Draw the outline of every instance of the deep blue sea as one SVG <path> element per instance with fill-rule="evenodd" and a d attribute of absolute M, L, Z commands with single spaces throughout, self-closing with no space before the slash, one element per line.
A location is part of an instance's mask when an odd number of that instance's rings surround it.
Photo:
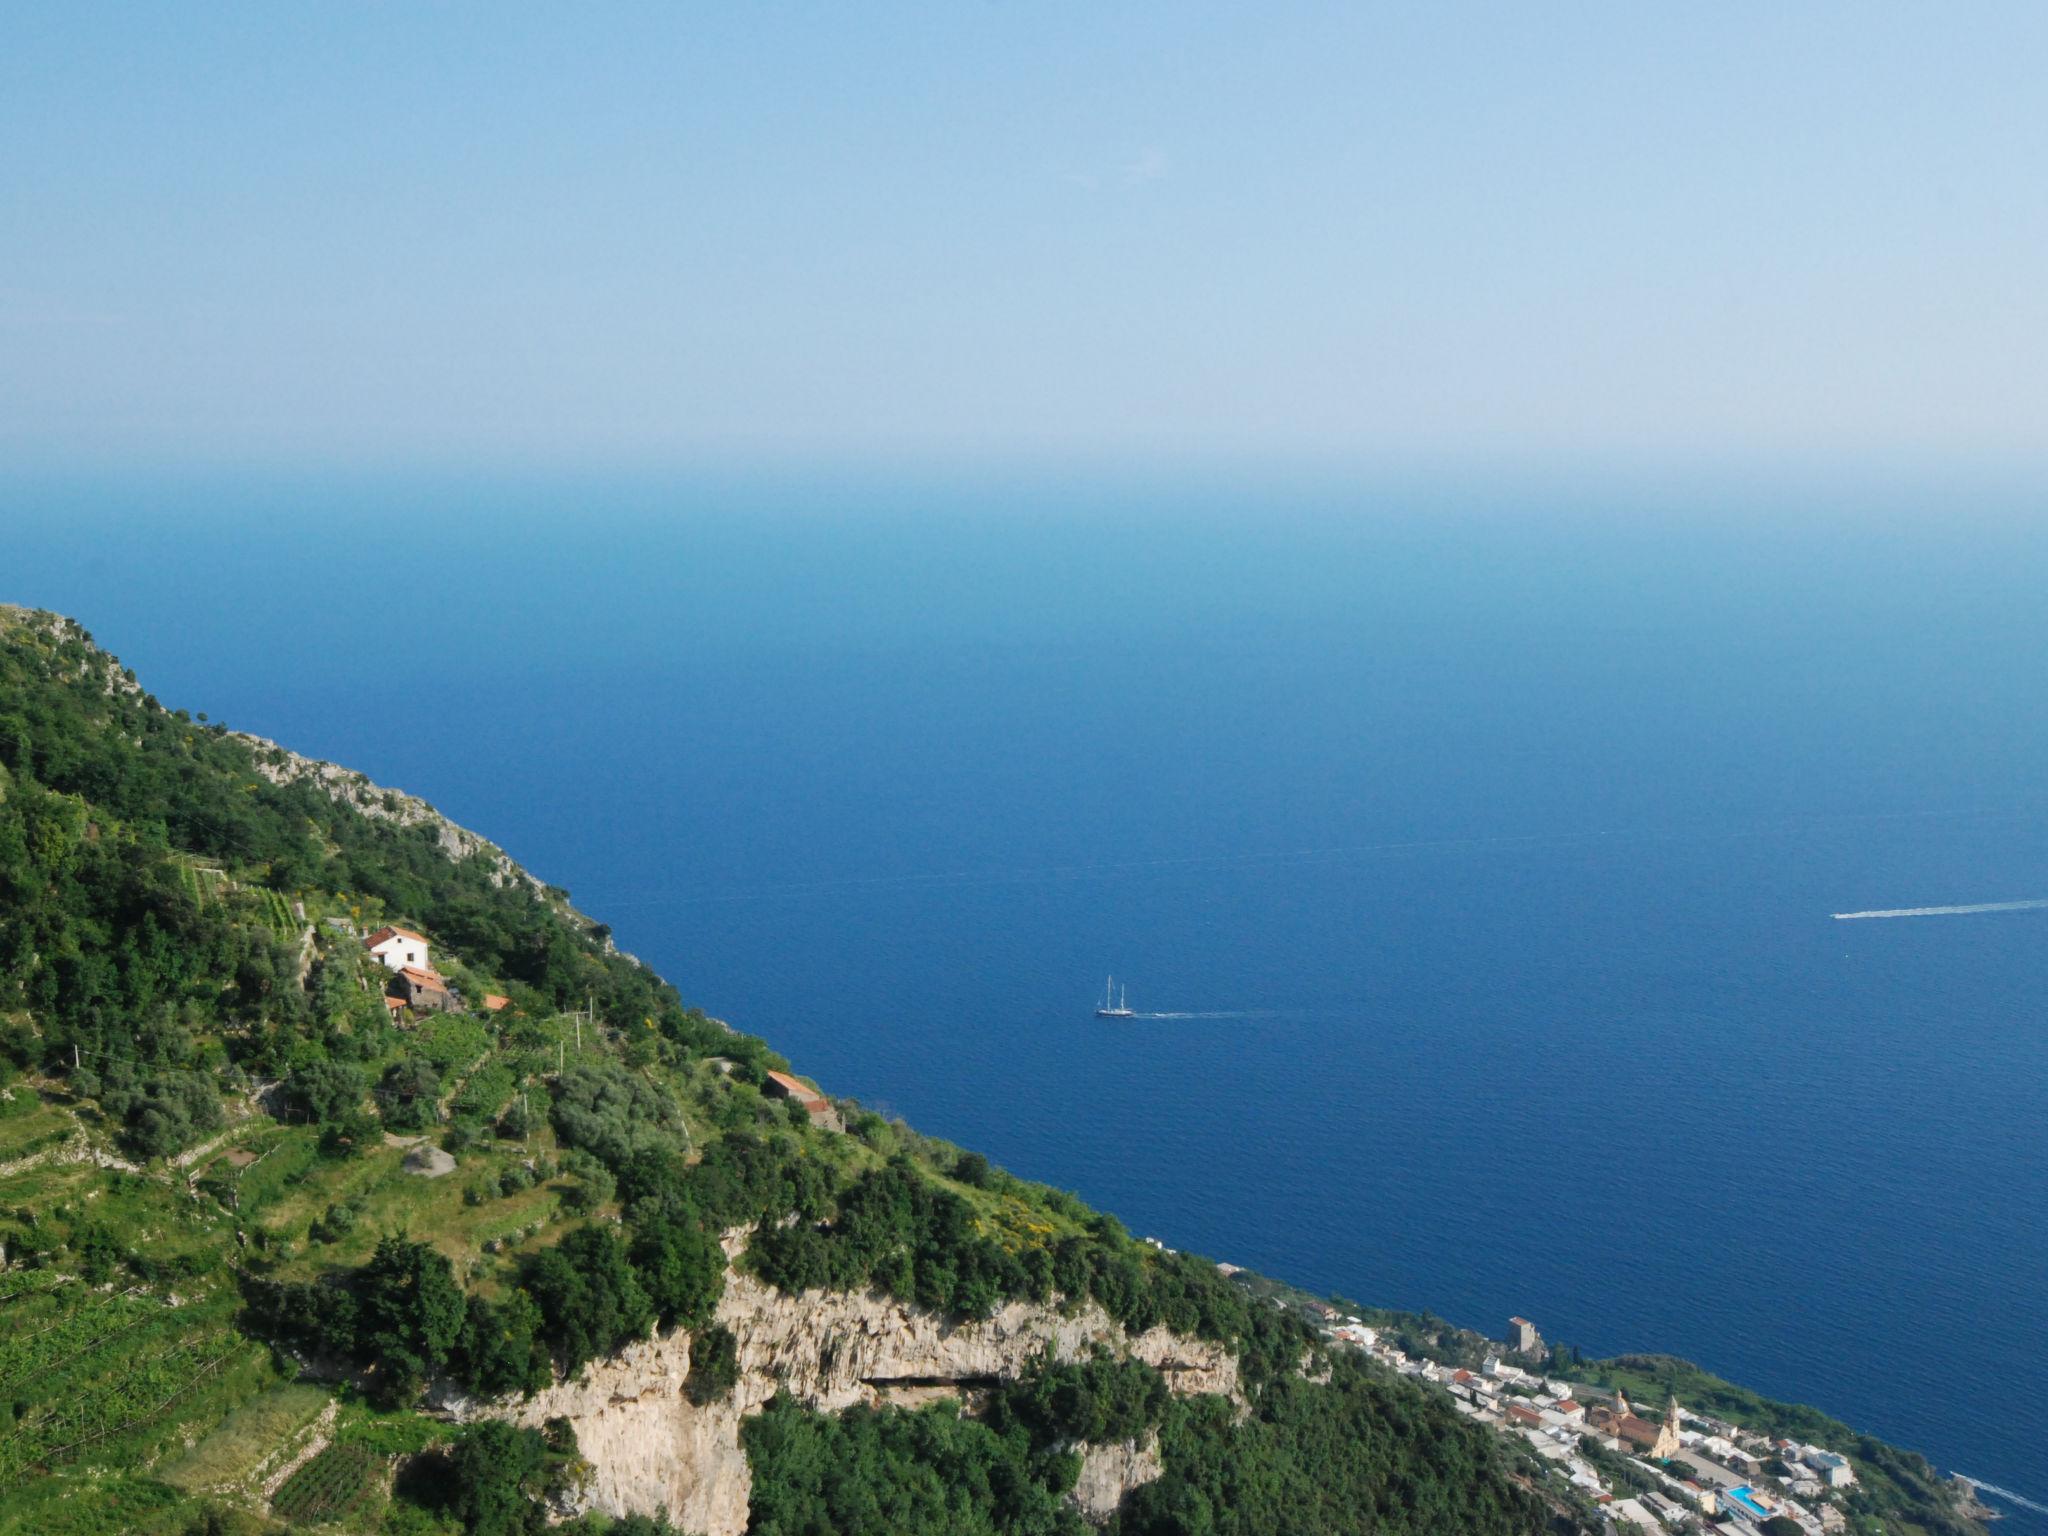
<path fill-rule="evenodd" d="M 1512 1312 L 1589 1351 L 1673 1351 L 1771 1394 L 1808 1401 L 1955 1468 L 2048 1503 L 2048 1433 L 2030 1385 L 2048 1351 L 2048 910 L 1840 923 L 1831 912 L 2048 898 L 2048 505 L 1997 489 L 1356 485 L 1307 477 L 989 476 L 490 482 L 448 479 L 187 479 L 0 486 L 0 597 L 72 611 L 164 698 L 416 791 L 560 884 L 705 1008 L 767 1038 L 823 1083 L 1120 1213 L 1136 1232 L 1373 1303 L 1430 1309 L 1496 1334 Z M 1104 1024 L 1090 1010 L 1112 970 L 1138 1010 L 1194 1016 Z"/>

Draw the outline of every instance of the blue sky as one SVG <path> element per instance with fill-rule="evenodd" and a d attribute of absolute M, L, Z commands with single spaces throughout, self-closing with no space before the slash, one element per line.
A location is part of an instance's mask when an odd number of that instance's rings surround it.
<path fill-rule="evenodd" d="M 721 459 L 1284 458 L 1860 462 L 1906 454 L 1977 464 L 2039 464 L 2048 402 L 2048 7 L 2032 5 L 1232 5 L 955 0 L 927 5 L 0 6 L 0 453 L 19 463 L 657 466 Z"/>

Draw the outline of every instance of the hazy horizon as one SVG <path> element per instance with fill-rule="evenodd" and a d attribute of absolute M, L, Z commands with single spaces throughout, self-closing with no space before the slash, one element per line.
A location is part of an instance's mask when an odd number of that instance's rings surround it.
<path fill-rule="evenodd" d="M 1132 5 L 1104 11 L 1041 7 L 562 11 L 470 6 L 393 10 L 5 11 L 0 66 L 0 207 L 0 450 L 12 464 L 171 471 L 183 466 L 686 466 L 710 463 L 1311 462 L 1568 465 L 1981 464 L 2042 475 L 2048 205 L 2032 172 L 2048 150 L 2048 14 L 2026 6 L 1864 8 L 1840 15 L 1747 5 L 1694 15 L 1613 4 L 1533 11 Z"/>

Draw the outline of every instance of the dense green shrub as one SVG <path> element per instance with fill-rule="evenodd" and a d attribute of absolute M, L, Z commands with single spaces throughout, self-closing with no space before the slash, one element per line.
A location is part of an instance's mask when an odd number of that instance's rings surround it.
<path fill-rule="evenodd" d="M 683 1213 L 665 1213 L 636 1233 L 631 1248 L 631 1259 L 662 1326 L 695 1328 L 709 1320 L 725 1288 L 725 1255 L 715 1235 Z"/>
<path fill-rule="evenodd" d="M 167 1157 L 225 1122 L 219 1096 L 211 1077 L 192 1070 L 138 1074 L 129 1063 L 112 1062 L 102 1079 L 98 1097 L 107 1114 L 122 1125 L 123 1145 L 135 1156 L 145 1158 Z"/>
<path fill-rule="evenodd" d="M 1165 1475 L 1128 1495 L 1115 1528 L 1119 1536 L 1319 1536 L 1348 1536 L 1365 1529 L 1381 1536 L 1526 1536 L 1552 1528 L 1544 1505 L 1510 1478 L 1497 1435 L 1458 1417 L 1444 1400 L 1378 1374 L 1349 1354 L 1333 1361 L 1330 1382 L 1320 1385 L 1289 1373 L 1272 1379 L 1243 1423 L 1223 1397 L 1198 1397 L 1171 1402 L 1160 1431 Z"/>
<path fill-rule="evenodd" d="M 808 1411 L 787 1397 L 777 1397 L 761 1414 L 743 1422 L 741 1434 L 753 1474 L 748 1530 L 755 1536 L 1081 1536 L 1090 1529 L 1064 1494 L 1073 1484 L 1079 1466 L 1072 1456 L 1034 1451 L 1021 1428 L 1005 1434 L 960 1415 L 955 1404 L 945 1403 L 914 1411 L 857 1407 L 833 1417 Z"/>
<path fill-rule="evenodd" d="M 558 1245 L 530 1257 L 522 1267 L 521 1282 L 537 1304 L 543 1321 L 543 1335 L 566 1374 L 573 1375 L 589 1360 L 645 1335 L 654 1322 L 654 1307 L 628 1257 L 625 1246 L 613 1232 L 593 1225 L 572 1230 Z"/>
<path fill-rule="evenodd" d="M 465 1427 L 442 1452 L 418 1459 L 398 1486 L 402 1496 L 452 1516 L 470 1536 L 538 1536 L 547 1529 L 547 1514 L 542 1499 L 558 1476 L 564 1458 L 540 1432 L 487 1419 Z"/>
<path fill-rule="evenodd" d="M 411 1401 L 429 1374 L 445 1365 L 462 1337 L 466 1303 L 446 1258 L 428 1246 L 399 1236 L 386 1236 L 358 1276 L 357 1356 L 374 1361 L 373 1380 L 377 1397 L 388 1405 Z"/>
<path fill-rule="evenodd" d="M 801 1142 L 787 1132 L 765 1137 L 743 1130 L 728 1132 L 705 1148 L 701 1161 L 687 1172 L 686 1197 L 706 1222 L 721 1230 L 790 1214 L 811 1222 L 820 1219 L 830 1211 L 835 1189 L 830 1171 L 816 1159 L 800 1155 Z"/>
<path fill-rule="evenodd" d="M 361 1104 L 369 1084 L 360 1068 L 344 1062 L 316 1058 L 294 1069 L 288 1083 L 291 1106 L 309 1120 L 323 1122 Z"/>
<path fill-rule="evenodd" d="M 619 1167 L 640 1151 L 673 1149 L 681 1124 L 678 1108 L 668 1096 L 616 1061 L 572 1065 L 555 1084 L 551 1115 L 558 1135 L 566 1146 L 585 1149 L 610 1167 Z"/>
<path fill-rule="evenodd" d="M 440 1076 L 432 1064 L 422 1058 L 409 1056 L 389 1066 L 376 1086 L 375 1097 L 385 1126 L 397 1131 L 418 1131 L 436 1123 L 438 1116 L 437 1100 L 441 1090 Z"/>
<path fill-rule="evenodd" d="M 691 1341 L 691 1363 L 684 1389 L 692 1401 L 701 1406 L 723 1400 L 730 1394 L 738 1379 L 737 1340 L 728 1328 L 714 1325 L 698 1333 Z"/>
<path fill-rule="evenodd" d="M 373 1396 L 384 1406 L 397 1406 L 413 1400 L 429 1375 L 447 1365 L 464 1336 L 467 1302 L 445 1257 L 427 1245 L 394 1235 L 381 1238 L 371 1259 L 357 1270 L 308 1283 L 252 1282 L 248 1288 L 251 1326 L 257 1331 L 295 1342 L 318 1353 L 369 1368 Z"/>
<path fill-rule="evenodd" d="M 461 1345 L 461 1374 L 474 1390 L 488 1397 L 517 1392 L 528 1395 L 549 1385 L 553 1372 L 542 1334 L 546 1323 L 536 1302 L 528 1291 L 518 1288 L 501 1303 L 474 1296 L 469 1299 Z"/>
<path fill-rule="evenodd" d="M 330 1203 L 321 1216 L 314 1220 L 309 1229 L 309 1236 L 313 1241 L 327 1243 L 338 1241 L 353 1231 L 360 1212 L 359 1207 L 351 1202 Z"/>
<path fill-rule="evenodd" d="M 905 1159 L 859 1177 L 839 1195 L 836 1216 L 828 1223 L 801 1222 L 756 1233 L 748 1258 L 762 1276 L 787 1292 L 813 1288 L 851 1290 L 872 1283 L 923 1305 L 966 1315 L 988 1315 L 1005 1297 L 1049 1294 L 1050 1268 L 1033 1269 L 1023 1259 L 976 1232 L 973 1212 L 964 1200 L 923 1176 Z"/>
<path fill-rule="evenodd" d="M 990 1422 L 1000 1428 L 1020 1423 L 1038 1444 L 1078 1442 L 1103 1443 L 1138 1439 L 1160 1422 L 1168 1407 L 1169 1393 L 1161 1373 L 1140 1361 L 1101 1357 L 1062 1364 L 1048 1363 L 997 1393 L 991 1401 Z"/>

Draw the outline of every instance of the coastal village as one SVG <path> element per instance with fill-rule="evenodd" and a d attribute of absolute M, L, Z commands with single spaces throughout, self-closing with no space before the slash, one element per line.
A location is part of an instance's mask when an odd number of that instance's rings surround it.
<path fill-rule="evenodd" d="M 1817 1446 L 1770 1438 L 1668 1400 L 1662 1405 L 1635 1404 L 1622 1391 L 1607 1392 L 1512 1363 L 1517 1359 L 1539 1366 L 1550 1355 L 1536 1327 L 1525 1318 L 1511 1318 L 1507 1340 L 1475 1370 L 1411 1357 L 1380 1330 L 1325 1303 L 1311 1303 L 1329 1341 L 1362 1351 L 1399 1374 L 1435 1384 L 1449 1393 L 1458 1412 L 1524 1442 L 1564 1480 L 1601 1506 L 1612 1532 L 1717 1532 L 1722 1536 L 1829 1536 L 1848 1527 L 1838 1499 L 1856 1484 L 1855 1469 L 1846 1457 Z"/>

